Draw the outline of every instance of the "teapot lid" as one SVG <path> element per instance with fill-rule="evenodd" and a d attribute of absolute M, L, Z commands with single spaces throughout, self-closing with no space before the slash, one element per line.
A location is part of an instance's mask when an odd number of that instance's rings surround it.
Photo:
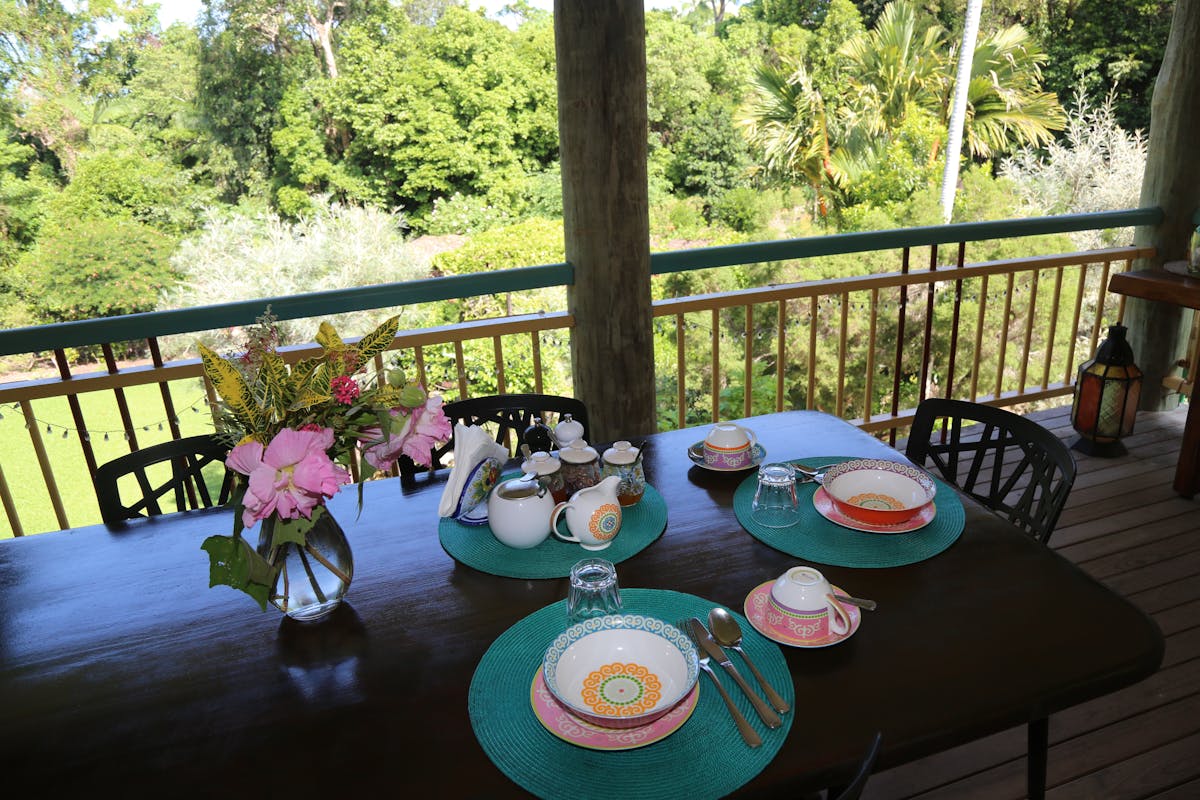
<path fill-rule="evenodd" d="M 584 431 L 583 424 L 573 419 L 571 413 L 564 413 L 554 428 L 554 434 L 561 446 L 565 446 L 572 441 L 583 436 Z"/>
<path fill-rule="evenodd" d="M 560 461 L 544 451 L 538 451 L 533 453 L 522 463 L 521 468 L 524 473 L 529 474 L 544 475 L 552 473 L 561 467 Z"/>
<path fill-rule="evenodd" d="M 632 464 L 638 459 L 640 452 L 638 448 L 632 446 L 629 441 L 622 440 L 612 443 L 614 444 L 603 453 L 603 460 L 608 463 L 616 465 L 627 465 Z"/>
<path fill-rule="evenodd" d="M 595 449 L 588 445 L 586 441 L 580 438 L 576 438 L 564 447 L 560 448 L 559 453 L 560 459 L 569 463 L 587 463 L 595 460 L 599 457 Z"/>

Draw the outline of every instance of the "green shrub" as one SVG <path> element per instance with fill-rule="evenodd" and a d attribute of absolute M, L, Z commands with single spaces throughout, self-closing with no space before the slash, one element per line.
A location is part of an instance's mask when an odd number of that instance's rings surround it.
<path fill-rule="evenodd" d="M 739 187 L 728 190 L 713 203 L 712 211 L 713 219 L 722 222 L 740 233 L 753 233 L 761 231 L 765 228 L 773 210 L 771 197 L 761 191 L 746 187 Z"/>
<path fill-rule="evenodd" d="M 456 193 L 448 198 L 436 198 L 433 203 L 433 209 L 421 226 L 427 234 L 436 235 L 452 234 L 467 235 L 503 226 L 511 219 L 510 211 L 495 205 L 485 197 Z"/>
<path fill-rule="evenodd" d="M 21 258 L 18 268 L 21 279 L 18 289 L 35 314 L 44 322 L 58 322 L 150 311 L 156 307 L 160 293 L 176 283 L 177 276 L 170 264 L 170 257 L 176 243 L 174 239 L 143 223 L 126 219 L 85 219 L 58 224 L 46 224 L 35 247 Z"/>

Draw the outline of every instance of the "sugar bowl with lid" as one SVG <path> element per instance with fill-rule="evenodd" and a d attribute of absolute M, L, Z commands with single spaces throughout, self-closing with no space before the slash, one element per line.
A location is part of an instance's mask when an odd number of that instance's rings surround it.
<path fill-rule="evenodd" d="M 568 497 L 560 460 L 549 453 L 544 451 L 530 453 L 521 465 L 521 471 L 527 475 L 534 475 L 537 479 L 551 494 L 555 503 L 564 502 Z"/>
<path fill-rule="evenodd" d="M 636 504 L 643 496 L 645 489 L 645 478 L 642 463 L 642 450 L 632 445 L 629 441 L 618 440 L 603 453 L 601 461 L 601 477 L 616 475 L 620 480 L 618 499 L 621 506 L 630 506 Z"/>
<path fill-rule="evenodd" d="M 566 446 L 560 448 L 559 453 L 566 492 L 568 497 L 581 489 L 588 488 L 597 484 L 601 479 L 599 453 L 582 439 L 575 439 Z"/>

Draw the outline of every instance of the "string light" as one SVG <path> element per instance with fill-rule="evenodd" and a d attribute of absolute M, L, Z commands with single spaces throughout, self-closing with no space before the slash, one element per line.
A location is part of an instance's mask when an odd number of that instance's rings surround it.
<path fill-rule="evenodd" d="M 83 429 L 45 420 L 37 417 L 24 420 L 23 427 L 28 431 L 33 431 L 35 426 L 45 426 L 45 434 L 49 436 L 61 431 L 61 439 L 69 439 L 72 433 L 79 435 L 82 441 L 91 442 L 93 435 L 103 434 L 103 441 L 110 441 L 112 436 L 120 436 L 126 441 L 130 441 L 130 434 L 123 429 L 105 430 Z M 154 426 L 159 431 L 164 431 L 167 422 L 177 426 L 180 422 L 179 414 L 140 426 L 144 432 L 149 432 Z M 209 409 L 207 397 L 201 396 L 186 407 L 194 413 L 200 414 Z M 16 402 L 7 406 L 17 419 L 25 419 L 20 413 L 20 405 Z M 0 422 L 7 418 L 0 412 Z"/>

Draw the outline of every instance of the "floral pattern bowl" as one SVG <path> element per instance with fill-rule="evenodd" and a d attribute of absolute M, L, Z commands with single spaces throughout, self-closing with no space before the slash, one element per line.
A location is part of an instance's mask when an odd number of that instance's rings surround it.
<path fill-rule="evenodd" d="M 556 638 L 546 651 L 543 660 L 543 674 L 546 685 L 556 700 L 572 713 L 588 722 L 610 728 L 632 728 L 648 724 L 667 714 L 691 692 L 698 678 L 699 662 L 695 647 L 687 635 L 674 626 L 656 618 L 633 614 L 600 616 L 574 624 Z"/>
<path fill-rule="evenodd" d="M 852 520 L 873 525 L 899 525 L 915 517 L 933 501 L 936 494 L 936 485 L 926 473 L 912 466 L 878 459 L 854 459 L 828 468 L 823 479 L 823 485 L 838 511 Z"/>

